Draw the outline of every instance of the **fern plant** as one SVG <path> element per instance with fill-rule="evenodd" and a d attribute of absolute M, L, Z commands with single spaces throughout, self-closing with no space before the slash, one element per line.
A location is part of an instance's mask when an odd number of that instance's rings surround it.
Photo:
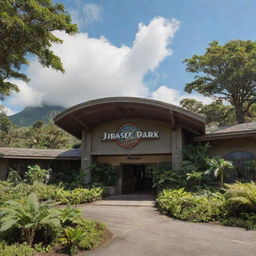
<path fill-rule="evenodd" d="M 7 201 L 4 206 L 0 208 L 0 232 L 7 231 L 13 227 L 17 227 L 21 230 L 25 240 L 30 246 L 32 246 L 36 231 L 45 226 L 52 226 L 57 227 L 61 224 L 58 218 L 58 211 L 49 208 L 54 205 L 48 202 L 39 203 L 38 199 L 35 193 L 31 193 L 24 202 L 11 201 Z"/>
<path fill-rule="evenodd" d="M 226 208 L 229 214 L 238 215 L 244 212 L 251 212 L 256 213 L 256 184 L 255 182 L 247 183 L 242 183 L 238 182 L 234 184 L 227 184 L 225 185 L 226 191 L 224 195 L 226 199 Z"/>

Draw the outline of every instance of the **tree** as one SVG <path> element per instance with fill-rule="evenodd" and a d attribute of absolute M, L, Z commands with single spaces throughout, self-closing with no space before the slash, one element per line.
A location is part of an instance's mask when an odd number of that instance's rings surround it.
<path fill-rule="evenodd" d="M 207 125 L 212 126 L 212 125 L 221 126 L 231 125 L 236 123 L 234 108 L 231 106 L 224 105 L 221 100 L 216 100 L 209 104 L 204 104 L 201 102 L 194 99 L 184 98 L 186 99 L 181 100 L 180 105 L 184 108 L 191 111 L 205 116 Z"/>
<path fill-rule="evenodd" d="M 23 66 L 29 64 L 29 58 L 32 56 L 36 56 L 42 65 L 48 67 L 65 72 L 60 59 L 50 48 L 55 43 L 62 43 L 62 41 L 51 32 L 58 30 L 64 31 L 69 34 L 73 34 L 77 32 L 77 26 L 71 23 L 71 17 L 64 9 L 63 4 L 54 3 L 50 0 L 2 0 L 0 3 L 0 85 L 0 99 L 14 91 L 18 92 L 19 90 L 16 84 L 9 79 L 20 79 L 27 82 L 29 79 L 21 70 Z"/>
<path fill-rule="evenodd" d="M 6 132 L 6 133 L 11 129 L 12 125 L 12 124 L 8 117 L 7 117 L 5 109 L 3 105 L 0 105 L 0 132 Z"/>
<path fill-rule="evenodd" d="M 214 159 L 209 159 L 208 162 L 210 166 L 210 167 L 206 172 L 206 174 L 209 174 L 209 172 L 213 171 L 216 178 L 220 176 L 220 186 L 223 187 L 224 175 L 225 171 L 229 169 L 233 169 L 234 168 L 232 162 L 224 160 L 223 158 L 215 158 L 217 159 L 212 158 Z"/>
<path fill-rule="evenodd" d="M 16 127 L 12 127 L 8 132 L 0 131 L 0 146 L 4 147 L 33 148 L 48 148 L 55 149 L 70 148 L 74 145 L 78 143 L 79 141 L 55 125 L 53 124 L 47 124 L 37 127 L 24 127 L 20 128 Z"/>
<path fill-rule="evenodd" d="M 188 72 L 197 73 L 192 82 L 186 84 L 185 91 L 190 93 L 194 90 L 206 96 L 211 97 L 216 100 L 225 100 L 234 106 L 237 123 L 244 123 L 246 114 L 250 111 L 252 104 L 256 102 L 256 42 L 248 41 L 235 40 L 231 41 L 222 46 L 216 41 L 211 42 L 204 55 L 193 55 L 192 58 L 183 60 L 186 64 L 186 69 Z"/>

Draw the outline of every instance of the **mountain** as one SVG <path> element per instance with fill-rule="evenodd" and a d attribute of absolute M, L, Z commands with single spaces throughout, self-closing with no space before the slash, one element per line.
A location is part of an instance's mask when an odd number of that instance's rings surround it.
<path fill-rule="evenodd" d="M 59 113 L 65 110 L 65 108 L 58 106 L 49 106 L 45 105 L 41 107 L 27 107 L 23 110 L 13 115 L 9 116 L 9 118 L 14 125 L 21 127 L 31 126 L 37 121 L 42 121 L 46 123 L 47 123 L 52 120 Z"/>

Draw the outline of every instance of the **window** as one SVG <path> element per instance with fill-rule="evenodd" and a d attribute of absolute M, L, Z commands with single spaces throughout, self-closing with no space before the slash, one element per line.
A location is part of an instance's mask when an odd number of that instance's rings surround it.
<path fill-rule="evenodd" d="M 226 174 L 226 178 L 227 182 L 234 182 L 235 180 L 246 181 L 255 180 L 256 176 L 256 162 L 255 160 L 256 158 L 254 154 L 250 152 L 240 151 L 235 151 L 237 152 L 232 152 L 226 155 L 225 159 L 230 161 L 234 163 L 233 164 L 235 168 L 234 170 L 229 172 Z"/>

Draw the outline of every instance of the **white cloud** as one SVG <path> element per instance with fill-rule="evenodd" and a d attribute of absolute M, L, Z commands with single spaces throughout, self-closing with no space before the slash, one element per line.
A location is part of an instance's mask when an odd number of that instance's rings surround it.
<path fill-rule="evenodd" d="M 28 86 L 21 82 L 18 84 L 21 92 L 10 99 L 10 103 L 14 105 L 18 105 L 22 107 L 39 105 L 43 103 L 54 105 L 59 105 L 67 107 L 88 100 L 102 97 L 113 96 L 129 96 L 150 97 L 150 92 L 143 80 L 146 73 L 151 70 L 153 71 L 167 56 L 171 55 L 171 51 L 168 47 L 170 41 L 173 37 L 179 26 L 179 22 L 175 20 L 169 20 L 159 17 L 154 19 L 147 25 L 139 24 L 137 33 L 134 41 L 132 47 L 124 46 L 116 47 L 103 37 L 99 38 L 91 38 L 85 33 L 81 33 L 74 36 L 70 36 L 61 32 L 55 33 L 64 40 L 64 44 L 54 45 L 53 49 L 61 58 L 66 72 L 63 74 L 54 70 L 42 67 L 37 61 L 33 61 L 30 65 L 28 71 L 31 81 Z"/>
<path fill-rule="evenodd" d="M 77 24 L 81 28 L 85 27 L 89 24 L 96 21 L 100 20 L 102 13 L 102 8 L 100 5 L 93 3 L 85 3 L 81 1 L 77 1 L 76 3 L 75 1 L 76 7 L 75 9 L 71 9 L 70 11 L 72 18 L 73 22 Z"/>
<path fill-rule="evenodd" d="M 0 102 L 0 113 L 3 112 L 7 115 L 7 116 L 12 115 L 16 113 L 16 111 L 14 111 L 6 106 L 2 104 L 1 100 Z"/>
<path fill-rule="evenodd" d="M 7 116 L 13 115 L 18 111 L 15 111 L 5 106 L 4 108 Z"/>
<path fill-rule="evenodd" d="M 208 104 L 212 102 L 212 99 L 198 94 L 190 94 L 186 93 L 170 88 L 169 88 L 166 86 L 160 86 L 158 89 L 153 92 L 152 91 L 152 96 L 151 96 L 153 99 L 162 101 L 176 105 L 180 105 L 180 101 L 185 98 L 195 99 L 195 100 L 203 102 L 204 104 Z"/>

